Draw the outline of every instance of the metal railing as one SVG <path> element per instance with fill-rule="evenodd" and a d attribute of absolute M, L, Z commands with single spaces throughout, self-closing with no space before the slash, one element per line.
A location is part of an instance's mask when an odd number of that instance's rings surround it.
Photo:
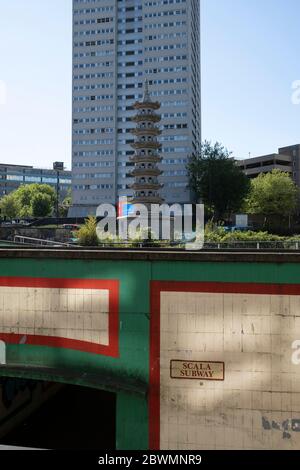
<path fill-rule="evenodd" d="M 148 240 L 134 242 L 120 241 L 116 242 L 112 241 L 99 243 L 98 247 L 92 247 L 76 245 L 72 243 L 64 243 L 51 240 L 28 237 L 19 235 L 15 235 L 14 242 L 19 244 L 35 246 L 54 247 L 67 247 L 75 249 L 82 249 L 97 248 L 102 250 L 107 248 L 108 250 L 119 249 L 143 249 L 168 251 L 185 250 L 185 244 L 182 242 L 158 242 L 154 243 Z M 235 251 L 239 250 L 252 251 L 300 251 L 300 240 L 282 240 L 278 241 L 233 241 L 221 243 L 213 242 L 205 242 L 201 251 L 210 250 L 215 251 L 230 250 Z"/>
<path fill-rule="evenodd" d="M 63 246 L 68 247 L 72 245 L 68 243 L 59 242 L 51 240 L 34 238 L 19 235 L 15 235 L 14 238 L 14 242 L 28 245 L 41 246 Z"/>
<path fill-rule="evenodd" d="M 300 250 L 300 241 L 288 240 L 281 240 L 279 241 L 235 241 L 219 243 L 205 242 L 204 249 L 211 249 L 220 250 L 224 249 L 247 250 Z"/>

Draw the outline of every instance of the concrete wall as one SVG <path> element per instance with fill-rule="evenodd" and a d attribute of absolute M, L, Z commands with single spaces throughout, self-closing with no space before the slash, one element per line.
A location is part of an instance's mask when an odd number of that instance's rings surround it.
<path fill-rule="evenodd" d="M 300 445 L 300 357 L 296 348 L 300 346 L 300 254 L 244 253 L 180 253 L 77 250 L 0 250 L 0 338 L 5 344 L 5 364 L 0 365 L 0 375 L 72 383 L 110 390 L 117 393 L 117 448 L 122 449 L 238 449 L 298 449 Z"/>
<path fill-rule="evenodd" d="M 292 344 L 300 335 L 300 295 L 277 295 L 269 292 L 256 294 L 252 286 L 251 293 L 247 293 L 248 285 L 243 286 L 245 293 L 235 293 L 241 286 L 231 286 L 232 293 L 222 293 L 222 286 L 216 285 L 211 286 L 212 292 L 207 292 L 200 283 L 197 287 L 200 292 L 189 292 L 189 286 L 178 287 L 174 292 L 161 292 L 160 325 L 161 338 L 160 343 L 160 405 L 161 449 L 300 449 L 300 369 L 292 361 Z M 174 359 L 181 362 L 173 364 L 170 375 L 170 362 Z M 220 373 L 220 362 L 224 363 L 224 372 Z"/>

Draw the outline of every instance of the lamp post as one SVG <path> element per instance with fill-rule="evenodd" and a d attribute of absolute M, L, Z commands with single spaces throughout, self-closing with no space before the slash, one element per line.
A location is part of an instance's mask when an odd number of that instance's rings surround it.
<path fill-rule="evenodd" d="M 59 216 L 59 184 L 60 174 L 59 172 L 64 170 L 64 163 L 62 162 L 54 162 L 53 165 L 53 171 L 54 169 L 57 173 L 56 174 L 57 178 L 56 185 L 56 218 L 60 217 Z"/>

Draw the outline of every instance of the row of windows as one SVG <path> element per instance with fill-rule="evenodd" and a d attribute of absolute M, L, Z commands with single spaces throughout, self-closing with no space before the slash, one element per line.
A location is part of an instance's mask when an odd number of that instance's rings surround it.
<path fill-rule="evenodd" d="M 73 99 L 74 102 L 80 101 L 91 101 L 102 100 L 106 100 L 113 99 L 114 97 L 114 95 L 94 95 L 92 96 L 75 96 Z"/>
<path fill-rule="evenodd" d="M 118 24 L 122 24 L 134 22 L 134 23 L 140 21 L 140 23 L 143 19 L 143 17 L 141 16 L 137 17 L 124 18 L 118 19 Z"/>
<path fill-rule="evenodd" d="M 145 29 L 158 29 L 172 27 L 182 27 L 187 25 L 186 21 L 178 21 L 174 22 L 156 23 L 150 23 L 145 25 Z"/>
<path fill-rule="evenodd" d="M 118 44 L 119 46 L 126 45 L 134 45 L 141 44 L 143 41 L 141 37 L 140 39 L 120 40 L 119 39 Z"/>
<path fill-rule="evenodd" d="M 74 64 L 74 69 L 84 69 L 88 68 L 105 67 L 109 67 L 113 65 L 113 63 L 112 61 L 109 61 L 105 62 L 96 62 L 84 64 Z"/>
<path fill-rule="evenodd" d="M 162 149 L 163 154 L 164 153 L 190 153 L 190 148 L 188 147 L 166 147 Z"/>
<path fill-rule="evenodd" d="M 96 134 L 109 133 L 113 133 L 115 129 L 111 128 L 99 128 L 97 129 L 75 129 L 73 133 L 73 135 L 85 135 Z"/>
<path fill-rule="evenodd" d="M 160 142 L 178 141 L 185 141 L 189 140 L 189 136 L 182 136 L 178 135 L 172 136 L 173 135 L 169 136 L 164 136 L 160 138 Z"/>
<path fill-rule="evenodd" d="M 102 51 L 90 52 L 80 53 L 76 53 L 74 54 L 74 58 L 78 58 L 93 57 L 104 57 L 111 56 L 115 54 L 114 50 L 106 50 Z"/>
<path fill-rule="evenodd" d="M 143 61 L 131 61 L 129 62 L 120 62 L 118 63 L 118 67 L 135 67 L 143 65 Z"/>
<path fill-rule="evenodd" d="M 137 55 L 141 55 L 143 54 L 143 50 L 130 50 L 128 51 L 119 51 L 117 55 L 118 57 L 127 56 Z"/>
<path fill-rule="evenodd" d="M 133 94 L 129 95 L 118 95 L 118 101 L 124 100 L 128 101 L 129 100 L 138 100 L 142 98 L 142 95 L 140 94 Z"/>
<path fill-rule="evenodd" d="M 131 78 L 143 76 L 143 72 L 131 72 L 127 73 L 118 73 L 118 78 Z"/>
<path fill-rule="evenodd" d="M 78 113 L 93 112 L 112 111 L 114 110 L 114 106 L 112 105 L 101 105 L 103 106 L 87 107 L 83 107 L 75 108 L 73 109 L 74 113 Z"/>
<path fill-rule="evenodd" d="M 147 69 L 145 70 L 146 74 L 153 74 L 166 73 L 170 73 L 174 72 L 176 73 L 185 72 L 187 71 L 187 67 L 185 66 L 178 66 L 176 67 L 165 67 L 161 68 Z"/>
<path fill-rule="evenodd" d="M 164 172 L 164 175 L 162 175 L 168 177 L 175 176 L 187 176 L 187 171 L 185 170 L 176 170 L 172 171 L 168 171 Z"/>
<path fill-rule="evenodd" d="M 106 72 L 104 73 L 86 74 L 78 75 L 74 75 L 74 80 L 78 80 L 93 79 L 102 78 L 100 79 L 107 78 L 113 78 L 114 74 L 113 72 Z"/>
<path fill-rule="evenodd" d="M 100 151 L 77 151 L 73 153 L 74 157 L 91 157 L 108 156 L 113 156 L 114 154 L 113 150 L 102 150 Z"/>
<path fill-rule="evenodd" d="M 166 182 L 165 187 L 174 188 L 180 188 L 185 187 L 186 189 L 187 185 L 185 182 L 170 182 L 172 183 L 167 183 Z"/>
<path fill-rule="evenodd" d="M 178 100 L 179 101 L 175 100 L 177 101 L 165 101 L 161 103 L 162 108 L 163 107 L 174 106 L 188 106 L 188 101 Z"/>
<path fill-rule="evenodd" d="M 141 83 L 133 83 L 129 84 L 120 84 L 118 85 L 118 89 L 125 89 L 123 90 L 138 88 L 143 88 L 143 84 Z"/>
<path fill-rule="evenodd" d="M 108 38 L 110 39 L 103 39 L 103 40 L 80 42 L 74 42 L 74 47 L 81 47 L 88 46 L 86 47 L 95 46 L 109 45 L 114 44 L 114 39 L 112 38 Z"/>
<path fill-rule="evenodd" d="M 74 124 L 83 123 L 92 123 L 107 122 L 111 122 L 115 119 L 114 118 L 113 116 L 101 116 L 103 117 L 92 118 L 94 117 L 88 118 L 81 118 L 79 119 L 77 118 L 73 120 Z"/>
<path fill-rule="evenodd" d="M 153 85 L 170 84 L 183 83 L 187 83 L 187 79 L 185 76 L 184 78 L 166 79 L 161 80 L 159 79 L 153 80 L 149 80 L 149 85 Z"/>
<path fill-rule="evenodd" d="M 95 140 L 76 140 L 73 142 L 75 146 L 76 145 L 111 145 L 114 143 L 113 139 L 99 139 Z"/>
<path fill-rule="evenodd" d="M 96 24 L 113 22 L 114 18 L 112 17 L 108 17 L 104 18 L 98 18 L 97 20 L 95 19 L 77 20 L 73 23 L 76 25 L 87 25 Z"/>
<path fill-rule="evenodd" d="M 75 162 L 73 165 L 74 168 L 81 168 L 98 167 L 114 167 L 114 162 L 110 161 L 98 161 L 96 162 Z"/>
<path fill-rule="evenodd" d="M 113 189 L 113 185 L 111 184 L 101 184 L 97 185 L 73 185 L 73 189 L 78 190 L 96 190 L 100 189 L 104 190 Z"/>
<path fill-rule="evenodd" d="M 172 61 L 177 60 L 187 60 L 187 55 L 180 55 L 178 56 L 173 56 L 155 57 L 146 57 L 145 59 L 145 63 L 164 62 Z"/>
<path fill-rule="evenodd" d="M 110 34 L 114 33 L 114 28 L 101 28 L 103 29 L 95 30 L 94 30 L 74 31 L 74 37 L 84 36 L 95 35 L 99 35 Z"/>
<path fill-rule="evenodd" d="M 175 10 L 157 11 L 145 14 L 145 18 L 154 18 L 159 17 L 170 16 L 185 15 L 186 13 L 186 9 L 183 9 L 179 10 Z"/>
<path fill-rule="evenodd" d="M 172 89 L 168 90 L 162 90 L 154 91 L 150 94 L 154 97 L 155 96 L 163 96 L 176 95 L 180 95 L 187 94 L 187 90 L 185 89 Z"/>
<path fill-rule="evenodd" d="M 122 7 L 118 8 L 118 12 L 121 13 L 136 11 L 141 11 L 142 9 L 142 5 L 135 5 L 137 6 L 126 7 Z"/>
<path fill-rule="evenodd" d="M 162 127 L 166 130 L 181 129 L 187 129 L 187 124 L 166 124 Z"/>
<path fill-rule="evenodd" d="M 113 173 L 87 173 L 85 174 L 76 174 L 74 175 L 74 179 L 109 179 L 113 178 Z"/>
<path fill-rule="evenodd" d="M 180 112 L 178 113 L 164 113 L 161 115 L 162 119 L 167 118 L 176 118 L 187 117 L 187 113 L 185 112 Z"/>
<path fill-rule="evenodd" d="M 81 85 L 76 85 L 73 87 L 74 91 L 87 90 L 104 89 L 108 89 L 113 88 L 114 84 L 112 83 L 102 83 L 100 84 Z"/>
<path fill-rule="evenodd" d="M 97 3 L 100 1 L 98 0 L 74 0 L 74 4 L 80 4 L 93 3 Z"/>
<path fill-rule="evenodd" d="M 113 12 L 114 11 L 114 7 L 112 6 L 103 6 L 105 7 L 91 8 L 75 9 L 74 11 L 74 15 L 86 14 L 101 13 Z M 79 2 L 74 2 L 77 3 Z M 91 3 L 90 1 L 89 3 Z"/>
<path fill-rule="evenodd" d="M 34 176 L 12 175 L 8 174 L 5 179 L 8 181 L 31 182 L 35 183 L 33 182 L 56 184 L 57 182 L 57 177 L 51 177 L 53 178 L 48 177 Z M 70 179 L 64 178 L 59 178 L 59 182 L 63 184 L 71 184 L 71 177 Z"/>
<path fill-rule="evenodd" d="M 163 160 L 163 164 L 170 164 L 174 165 L 181 164 L 186 164 L 187 160 L 183 158 L 179 158 L 181 159 L 165 159 Z"/>
<path fill-rule="evenodd" d="M 160 46 L 153 46 L 145 47 L 145 51 L 151 52 L 156 51 L 168 50 L 179 49 L 183 49 L 187 48 L 187 44 L 185 43 L 181 44 L 171 44 Z"/>
<path fill-rule="evenodd" d="M 145 6 L 151 7 L 154 6 L 166 5 L 173 4 L 185 4 L 186 2 L 186 0 L 157 0 L 155 1 L 149 1 L 145 3 Z"/>
<path fill-rule="evenodd" d="M 156 40 L 172 39 L 179 38 L 185 38 L 187 37 L 187 33 L 185 32 L 181 32 L 179 33 L 170 33 L 154 35 L 150 35 L 145 37 L 146 40 L 151 40 L 149 41 Z"/>
<path fill-rule="evenodd" d="M 143 32 L 143 28 L 141 27 L 136 27 L 138 28 L 126 29 L 120 29 L 118 30 L 118 34 L 122 34 L 126 35 L 131 34 L 141 33 Z"/>

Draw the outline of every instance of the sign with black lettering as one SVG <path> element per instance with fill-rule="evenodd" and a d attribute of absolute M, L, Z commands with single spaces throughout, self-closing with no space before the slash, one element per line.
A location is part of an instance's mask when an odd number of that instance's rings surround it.
<path fill-rule="evenodd" d="M 171 360 L 170 365 L 170 377 L 173 379 L 193 379 L 223 381 L 225 377 L 225 366 L 224 362 L 209 361 L 193 361 Z"/>

